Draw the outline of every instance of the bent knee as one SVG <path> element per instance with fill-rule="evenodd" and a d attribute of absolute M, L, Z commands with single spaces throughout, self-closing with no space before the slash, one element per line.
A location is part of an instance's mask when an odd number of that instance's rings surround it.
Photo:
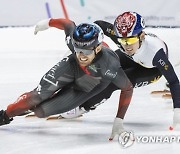
<path fill-rule="evenodd" d="M 42 109 L 44 108 L 38 107 L 33 110 L 35 114 L 38 118 L 43 118 L 47 117 L 45 114 L 44 110 Z"/>

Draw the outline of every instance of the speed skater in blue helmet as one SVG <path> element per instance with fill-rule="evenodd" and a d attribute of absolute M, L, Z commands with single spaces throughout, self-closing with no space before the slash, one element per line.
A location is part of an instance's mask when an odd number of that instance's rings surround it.
<path fill-rule="evenodd" d="M 73 35 L 73 37 L 72 41 L 73 45 L 76 50 L 76 52 L 80 51 L 84 51 L 83 53 L 87 54 L 91 52 L 89 51 L 92 50 L 102 43 L 104 36 L 104 34 L 101 28 L 97 25 L 93 23 L 94 24 L 85 23 L 83 23 L 79 25 L 75 28 Z"/>

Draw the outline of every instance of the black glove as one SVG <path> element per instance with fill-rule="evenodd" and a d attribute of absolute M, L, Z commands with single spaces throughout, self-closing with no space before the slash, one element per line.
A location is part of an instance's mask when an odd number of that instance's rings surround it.
<path fill-rule="evenodd" d="M 9 118 L 4 110 L 1 110 L 0 113 L 0 126 L 3 125 L 9 124 L 13 119 L 14 118 Z"/>

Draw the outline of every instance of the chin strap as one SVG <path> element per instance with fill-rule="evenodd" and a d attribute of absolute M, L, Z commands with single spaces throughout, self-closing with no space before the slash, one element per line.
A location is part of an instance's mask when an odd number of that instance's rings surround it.
<path fill-rule="evenodd" d="M 140 48 L 142 44 L 142 40 L 140 39 L 140 35 L 144 32 L 140 32 L 138 35 L 139 41 L 139 46 L 138 50 Z"/>
<path fill-rule="evenodd" d="M 95 50 L 94 48 L 93 52 L 94 50 L 95 57 L 97 54 Z"/>

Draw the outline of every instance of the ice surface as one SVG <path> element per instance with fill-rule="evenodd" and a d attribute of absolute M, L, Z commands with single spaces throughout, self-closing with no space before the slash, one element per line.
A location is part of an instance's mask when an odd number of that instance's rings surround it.
<path fill-rule="evenodd" d="M 46 119 L 33 118 L 15 117 L 13 122 L 9 125 L 0 127 L 0 154 L 41 154 L 39 153 L 48 154 L 111 154 L 125 153 L 140 154 L 160 154 L 179 153 L 180 147 L 180 143 L 140 143 L 136 142 L 130 147 L 126 149 L 122 149 L 117 140 L 117 138 L 111 142 L 108 141 L 111 131 L 113 122 L 116 112 L 118 103 L 119 91 L 116 91 L 108 101 L 97 108 L 96 110 L 86 114 L 82 117 L 74 120 L 58 120 L 46 121 Z M 0 29 L 0 73 L 1 71 L 0 80 L 0 109 L 5 109 L 8 104 L 15 101 L 19 95 L 36 87 L 44 73 L 45 73 L 64 56 L 67 51 L 67 48 L 64 39 L 64 32 L 52 28 L 43 32 L 38 33 L 35 37 L 33 33 L 33 27 L 28 28 L 6 28 Z M 167 128 L 171 125 L 173 112 L 171 99 L 167 100 L 157 97 L 150 96 L 150 91 L 164 88 L 165 79 L 163 77 L 160 81 L 144 88 L 135 89 L 133 99 L 124 121 L 124 126 L 126 129 L 134 132 L 135 136 L 144 135 L 154 136 L 158 135 L 165 136 L 169 136 L 173 135 L 180 136 L 180 132 L 174 131 L 170 132 Z M 146 31 L 155 33 L 160 37 L 168 44 L 170 55 L 170 59 L 174 65 L 180 61 L 180 47 L 179 45 L 180 29 L 147 29 Z M 113 49 L 117 48 L 107 37 L 106 40 Z M 175 70 L 180 72 L 179 67 L 176 67 Z"/>

